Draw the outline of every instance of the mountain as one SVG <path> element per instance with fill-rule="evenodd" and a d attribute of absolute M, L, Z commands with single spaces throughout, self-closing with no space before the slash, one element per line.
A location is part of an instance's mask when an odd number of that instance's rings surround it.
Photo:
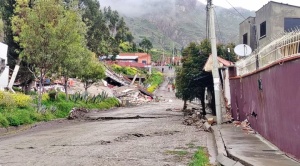
<path fill-rule="evenodd" d="M 101 7 L 110 6 L 113 10 L 117 10 L 124 18 L 127 25 L 133 33 L 136 42 L 140 42 L 145 36 L 152 41 L 154 47 L 158 48 L 165 47 L 165 49 L 173 48 L 173 41 L 176 48 L 180 48 L 194 41 L 198 42 L 206 38 L 206 5 L 196 0 L 120 0 L 100 0 Z M 215 22 L 216 20 L 216 33 L 218 41 L 223 43 L 234 42 L 238 41 L 239 24 L 246 18 L 250 16 L 254 16 L 255 12 L 240 8 L 236 8 L 240 13 L 236 12 L 235 9 L 228 9 L 216 6 L 214 11 L 216 15 Z"/>

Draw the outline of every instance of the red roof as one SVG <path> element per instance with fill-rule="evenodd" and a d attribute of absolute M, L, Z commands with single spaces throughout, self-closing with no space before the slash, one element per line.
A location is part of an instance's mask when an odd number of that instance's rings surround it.
<path fill-rule="evenodd" d="M 120 53 L 119 56 L 138 56 L 138 57 L 151 56 L 149 54 L 145 53 Z"/>

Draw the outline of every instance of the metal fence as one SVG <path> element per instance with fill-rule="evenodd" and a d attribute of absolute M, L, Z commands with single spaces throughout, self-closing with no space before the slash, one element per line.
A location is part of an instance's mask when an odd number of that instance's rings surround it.
<path fill-rule="evenodd" d="M 288 58 L 295 56 L 300 56 L 300 30 L 296 30 L 292 32 L 287 32 L 285 33 L 280 37 L 275 40 L 274 39 L 271 43 L 260 49 L 255 50 L 250 56 L 237 62 L 236 63 L 237 71 L 237 75 L 241 75 L 240 76 L 248 74 L 271 64 L 280 60 Z"/>

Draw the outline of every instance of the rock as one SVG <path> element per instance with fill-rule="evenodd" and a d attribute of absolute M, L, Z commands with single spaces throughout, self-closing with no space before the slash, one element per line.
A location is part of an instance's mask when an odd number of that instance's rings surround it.
<path fill-rule="evenodd" d="M 210 133 L 211 129 L 211 125 L 207 122 L 206 123 L 205 121 L 204 126 L 205 131 L 209 131 Z"/>
<path fill-rule="evenodd" d="M 214 119 L 212 118 L 208 118 L 207 121 L 211 126 L 214 122 Z"/>
<path fill-rule="evenodd" d="M 84 108 L 73 108 L 69 113 L 68 119 L 72 120 L 73 119 L 79 119 L 84 117 L 86 113 L 90 112 L 86 109 Z"/>
<path fill-rule="evenodd" d="M 166 111 L 173 111 L 171 110 L 173 109 L 170 108 L 166 109 Z"/>

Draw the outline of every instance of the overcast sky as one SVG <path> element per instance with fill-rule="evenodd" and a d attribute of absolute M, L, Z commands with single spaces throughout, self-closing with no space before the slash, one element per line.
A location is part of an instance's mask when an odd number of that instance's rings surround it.
<path fill-rule="evenodd" d="M 213 0 L 213 4 L 214 4 L 217 6 L 221 6 L 227 8 L 231 8 L 230 4 L 234 6 L 235 7 L 241 7 L 247 9 L 256 11 L 262 7 L 262 6 L 266 4 L 271 0 Z M 299 0 L 272 0 L 274 1 L 287 4 L 293 5 L 300 6 Z M 198 0 L 205 4 L 207 3 L 207 0 Z"/>

